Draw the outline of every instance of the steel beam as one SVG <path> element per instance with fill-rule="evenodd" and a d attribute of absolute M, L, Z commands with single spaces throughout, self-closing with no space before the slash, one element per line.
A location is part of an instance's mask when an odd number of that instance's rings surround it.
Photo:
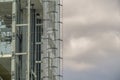
<path fill-rule="evenodd" d="M 28 43 L 27 41 L 27 79 L 25 80 L 30 80 L 30 39 L 31 37 L 30 36 L 31 32 L 30 34 L 31 28 L 30 30 L 31 26 L 31 0 L 28 0 L 27 4 L 28 2 L 27 10 L 28 8 L 28 16 L 27 14 L 28 18 L 28 29 L 27 27 L 28 30 L 27 37 L 28 35 L 27 39 Z"/>
<path fill-rule="evenodd" d="M 15 55 L 16 49 L 15 44 L 16 46 L 15 42 L 16 32 L 16 0 L 14 0 L 12 4 L 12 52 L 11 65 L 11 80 L 16 80 L 16 76 L 15 69 L 16 71 L 15 64 L 16 64 L 15 59 Z"/>
<path fill-rule="evenodd" d="M 0 2 L 12 2 L 14 0 L 0 0 Z"/>

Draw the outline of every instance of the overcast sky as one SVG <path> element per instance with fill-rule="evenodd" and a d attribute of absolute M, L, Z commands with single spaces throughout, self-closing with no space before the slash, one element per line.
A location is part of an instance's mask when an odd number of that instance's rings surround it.
<path fill-rule="evenodd" d="M 120 80 L 120 0 L 64 0 L 64 80 Z"/>

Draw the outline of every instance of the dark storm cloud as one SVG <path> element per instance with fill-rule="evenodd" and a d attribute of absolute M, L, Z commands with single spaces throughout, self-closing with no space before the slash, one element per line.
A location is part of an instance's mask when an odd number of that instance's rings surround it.
<path fill-rule="evenodd" d="M 119 80 L 120 78 L 118 74 L 120 73 L 119 67 L 120 67 L 119 61 L 120 61 L 120 14 L 120 5 L 119 7 L 120 1 L 118 0 L 71 0 L 65 0 L 64 3 L 64 54 L 65 74 L 65 80 Z"/>

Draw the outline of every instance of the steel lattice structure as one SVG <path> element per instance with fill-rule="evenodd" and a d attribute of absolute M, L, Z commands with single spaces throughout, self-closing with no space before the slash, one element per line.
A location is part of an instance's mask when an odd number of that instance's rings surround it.
<path fill-rule="evenodd" d="M 0 53 L 1 51 L 0 58 L 0 79 L 7 80 L 63 80 L 62 63 L 63 59 L 62 50 L 62 14 L 61 16 L 62 8 L 62 1 L 58 0 L 0 0 L 0 25 L 5 27 L 0 27 L 0 39 L 2 46 L 8 46 L 7 51 L 3 50 L 3 49 L 0 44 Z"/>

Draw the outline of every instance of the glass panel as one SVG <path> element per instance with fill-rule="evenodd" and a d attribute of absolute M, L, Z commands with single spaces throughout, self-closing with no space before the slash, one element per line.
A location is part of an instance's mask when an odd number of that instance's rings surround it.
<path fill-rule="evenodd" d="M 12 18 L 12 3 L 10 2 L 3 2 L 1 3 L 0 1 L 0 53 L 1 55 L 6 54 L 7 54 L 11 53 L 11 46 L 12 34 L 11 32 L 12 28 L 11 30 Z"/>

